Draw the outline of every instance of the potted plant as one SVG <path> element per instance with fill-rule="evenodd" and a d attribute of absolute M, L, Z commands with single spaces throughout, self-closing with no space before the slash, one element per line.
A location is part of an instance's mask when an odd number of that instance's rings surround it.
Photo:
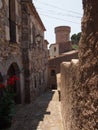
<path fill-rule="evenodd" d="M 5 128 L 10 127 L 12 118 L 15 113 L 15 106 L 14 95 L 15 97 L 14 89 L 13 88 L 16 81 L 17 80 L 19 79 L 15 76 L 13 76 L 11 77 L 7 80 L 7 84 L 6 85 L 2 84 L 0 84 L 0 89 L 2 93 L 2 96 L 0 98 L 0 129 L 1 129 Z"/>

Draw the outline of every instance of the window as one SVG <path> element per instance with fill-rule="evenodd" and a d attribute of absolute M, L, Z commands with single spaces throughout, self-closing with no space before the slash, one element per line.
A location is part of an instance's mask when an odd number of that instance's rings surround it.
<path fill-rule="evenodd" d="M 41 85 L 41 73 L 39 73 L 39 85 Z"/>
<path fill-rule="evenodd" d="M 56 47 L 54 47 L 54 53 L 56 51 Z"/>
<path fill-rule="evenodd" d="M 35 89 L 37 86 L 36 81 L 36 77 L 34 77 L 34 81 Z"/>
<path fill-rule="evenodd" d="M 34 24 L 32 28 L 33 41 L 33 46 L 37 45 L 36 44 L 35 37 L 36 30 Z"/>
<path fill-rule="evenodd" d="M 15 0 L 9 0 L 9 21 L 10 35 L 10 42 L 16 42 L 16 25 L 15 20 L 16 22 L 15 18 L 16 14 L 15 16 Z"/>

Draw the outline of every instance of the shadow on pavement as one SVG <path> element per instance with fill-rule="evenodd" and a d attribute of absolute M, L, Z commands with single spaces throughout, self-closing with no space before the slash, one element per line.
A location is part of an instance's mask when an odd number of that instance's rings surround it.
<path fill-rule="evenodd" d="M 44 116 L 48 114 L 49 115 L 51 114 L 50 111 L 47 111 L 47 108 L 50 101 L 51 101 L 54 94 L 54 91 L 51 90 L 51 91 L 46 92 L 39 97 L 37 97 L 33 103 L 20 106 L 13 120 L 13 122 L 11 128 L 8 130 L 37 130 L 39 122 L 42 121 L 43 121 Z"/>

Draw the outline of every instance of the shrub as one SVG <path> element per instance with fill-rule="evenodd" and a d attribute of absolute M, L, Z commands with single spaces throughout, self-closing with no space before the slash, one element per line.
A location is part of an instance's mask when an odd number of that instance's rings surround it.
<path fill-rule="evenodd" d="M 15 103 L 14 99 L 15 95 L 14 90 L 13 88 L 16 81 L 17 80 L 19 79 L 15 76 L 13 76 L 9 78 L 7 82 L 7 85 L 1 84 L 0 85 L 0 89 L 2 93 L 2 95 L 0 99 L 0 128 L 3 128 L 9 126 L 11 123 L 12 118 L 15 113 Z"/>

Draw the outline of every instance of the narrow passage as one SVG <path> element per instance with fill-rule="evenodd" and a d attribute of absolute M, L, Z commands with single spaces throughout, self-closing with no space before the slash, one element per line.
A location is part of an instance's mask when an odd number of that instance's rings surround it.
<path fill-rule="evenodd" d="M 49 91 L 45 93 L 36 99 L 33 103 L 19 106 L 18 111 L 17 109 L 17 113 L 13 121 L 12 127 L 8 130 L 63 130 L 63 127 L 61 115 L 61 108 L 60 108 L 61 106 L 59 100 L 58 91 L 56 90 L 51 90 L 53 91 Z"/>

